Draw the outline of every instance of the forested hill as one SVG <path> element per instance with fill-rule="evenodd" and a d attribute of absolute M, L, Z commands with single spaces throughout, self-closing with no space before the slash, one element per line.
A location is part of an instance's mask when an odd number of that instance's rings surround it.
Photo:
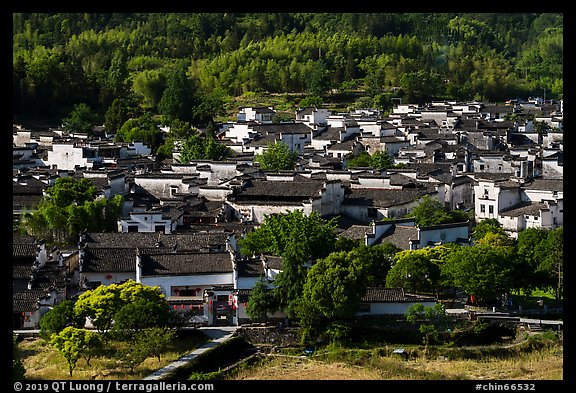
<path fill-rule="evenodd" d="M 424 102 L 432 99 L 479 100 L 494 102 L 545 94 L 547 98 L 562 98 L 563 80 L 563 14 L 549 13 L 434 14 L 430 13 L 271 13 L 254 14 L 222 13 L 48 14 L 14 13 L 13 18 L 13 87 L 14 119 L 42 119 L 46 121 L 59 121 L 79 103 L 85 104 L 101 117 L 116 107 L 130 107 L 153 114 L 161 114 L 174 107 L 175 91 L 183 92 L 178 83 L 190 85 L 178 103 L 192 109 L 182 112 L 182 121 L 205 122 L 214 118 L 231 97 L 258 91 L 303 93 L 317 97 L 339 90 L 353 89 L 363 91 L 378 106 L 386 107 L 394 96 L 410 102 Z"/>

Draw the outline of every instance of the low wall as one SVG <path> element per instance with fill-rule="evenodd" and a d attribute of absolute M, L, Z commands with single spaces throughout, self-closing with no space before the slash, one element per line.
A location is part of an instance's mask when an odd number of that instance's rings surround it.
<path fill-rule="evenodd" d="M 300 341 L 299 332 L 299 328 L 293 327 L 284 327 L 280 328 L 275 326 L 247 326 L 243 325 L 236 330 L 236 335 L 242 337 L 247 341 L 253 344 L 272 344 L 280 346 L 284 346 L 299 345 Z"/>

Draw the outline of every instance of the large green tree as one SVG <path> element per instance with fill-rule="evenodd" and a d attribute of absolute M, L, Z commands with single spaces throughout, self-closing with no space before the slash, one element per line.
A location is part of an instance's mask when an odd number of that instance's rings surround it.
<path fill-rule="evenodd" d="M 285 143 L 280 141 L 275 143 L 269 143 L 265 151 L 255 157 L 255 162 L 257 162 L 263 170 L 275 171 L 288 170 L 294 169 L 298 159 L 298 154 L 291 151 L 289 146 Z"/>
<path fill-rule="evenodd" d="M 296 312 L 299 318 L 299 323 L 302 328 L 301 339 L 303 343 L 309 344 L 326 339 L 327 335 L 334 336 L 329 339 L 336 341 L 350 339 L 347 335 L 350 331 L 347 320 L 357 312 L 360 300 L 365 293 L 368 286 L 382 286 L 391 263 L 392 256 L 397 250 L 388 246 L 368 246 L 362 245 L 349 251 L 334 252 L 319 260 L 309 269 L 301 296 L 297 303 Z"/>
<path fill-rule="evenodd" d="M 118 313 L 123 326 L 129 329 L 135 329 L 141 326 L 149 327 L 150 324 L 159 323 L 164 323 L 169 309 L 167 302 L 159 287 L 153 287 L 138 283 L 133 280 L 128 280 L 120 284 L 101 285 L 85 292 L 79 296 L 75 304 L 75 313 L 90 319 L 93 325 L 101 332 L 106 332 L 111 328 Z"/>
<path fill-rule="evenodd" d="M 294 316 L 296 302 L 301 294 L 309 266 L 316 260 L 324 257 L 334 250 L 336 241 L 335 220 L 326 221 L 315 211 L 307 215 L 301 209 L 286 213 L 267 216 L 262 225 L 239 240 L 240 251 L 244 255 L 248 255 L 264 253 L 282 257 L 281 271 L 275 278 L 273 291 L 276 304 L 291 316 Z"/>
<path fill-rule="evenodd" d="M 102 198 L 96 198 L 97 192 L 91 180 L 87 178 L 76 179 L 71 177 L 61 177 L 56 179 L 55 183 L 47 189 L 45 195 L 34 211 L 28 212 L 23 215 L 22 226 L 29 234 L 42 237 L 50 241 L 66 243 L 74 243 L 77 239 L 78 234 L 84 230 L 95 231 L 116 230 L 117 220 L 121 214 L 123 199 L 122 195 L 117 195 L 110 199 Z"/>

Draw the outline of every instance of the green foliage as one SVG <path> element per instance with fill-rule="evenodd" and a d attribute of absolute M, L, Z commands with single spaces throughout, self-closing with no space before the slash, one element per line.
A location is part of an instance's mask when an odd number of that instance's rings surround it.
<path fill-rule="evenodd" d="M 54 185 L 48 188 L 44 197 L 38 204 L 36 210 L 23 214 L 22 226 L 29 234 L 41 237 L 51 241 L 74 244 L 79 233 L 85 230 L 96 231 L 115 230 L 117 225 L 116 221 L 121 214 L 123 202 L 123 196 L 117 195 L 110 199 L 102 198 L 96 199 L 96 190 L 90 179 L 85 178 L 77 179 L 69 177 L 61 177 L 55 180 Z"/>
<path fill-rule="evenodd" d="M 498 220 L 494 218 L 487 219 L 482 220 L 474 226 L 472 234 L 472 238 L 476 241 L 481 239 L 488 233 L 492 233 L 505 234 L 505 232 Z"/>
<path fill-rule="evenodd" d="M 443 271 L 455 287 L 463 289 L 467 294 L 474 294 L 479 301 L 490 301 L 497 298 L 502 294 L 508 293 L 512 285 L 514 273 L 513 267 L 510 263 L 510 250 L 509 246 L 493 246 L 487 243 L 478 245 L 459 247 L 447 257 Z"/>
<path fill-rule="evenodd" d="M 348 252 L 344 251 L 334 252 L 319 260 L 309 269 L 303 288 L 302 295 L 297 304 L 296 310 L 302 330 L 301 341 L 307 344 L 330 337 L 331 340 L 347 339 L 350 328 L 343 321 L 353 316 L 357 311 L 360 300 L 369 285 L 379 286 L 383 284 L 384 278 L 390 267 L 391 256 L 389 247 L 362 245 Z"/>
<path fill-rule="evenodd" d="M 17 338 L 14 334 L 12 338 L 13 345 L 13 349 L 12 362 L 13 366 L 12 373 L 12 380 L 21 380 L 25 379 L 26 370 L 23 364 Z"/>
<path fill-rule="evenodd" d="M 423 335 L 423 342 L 425 345 L 425 353 L 426 353 L 431 339 L 438 339 L 440 332 L 445 331 L 448 321 L 448 319 L 445 313 L 444 306 L 440 303 L 436 303 L 431 307 L 426 307 L 420 303 L 415 303 L 406 310 L 405 317 L 407 321 L 413 324 L 419 324 L 419 330 Z"/>
<path fill-rule="evenodd" d="M 70 132 L 79 132 L 86 133 L 90 135 L 93 133 L 93 128 L 97 124 L 99 120 L 97 114 L 95 114 L 87 104 L 83 103 L 79 103 L 74 106 L 74 109 L 70 112 L 69 116 L 63 119 L 63 124 L 65 129 Z"/>
<path fill-rule="evenodd" d="M 287 144 L 283 142 L 278 142 L 276 143 L 269 143 L 266 150 L 263 153 L 256 156 L 254 161 L 258 163 L 263 170 L 273 171 L 290 170 L 294 169 L 298 158 L 298 152 L 292 152 Z"/>
<path fill-rule="evenodd" d="M 115 317 L 120 313 L 121 322 L 127 329 L 135 329 L 140 326 L 148 327 L 155 323 L 160 323 L 166 320 L 167 302 L 159 287 L 151 287 L 138 283 L 133 280 L 129 280 L 119 284 L 101 285 L 85 292 L 79 296 L 75 304 L 75 313 L 90 318 L 94 326 L 101 332 L 106 332 L 111 328 Z M 122 308 L 128 305 L 133 305 L 121 312 Z M 131 311 L 135 312 L 134 316 L 126 315 Z"/>
<path fill-rule="evenodd" d="M 70 300 L 65 299 L 44 314 L 40 320 L 40 335 L 45 339 L 49 339 L 52 334 L 58 333 L 68 326 L 72 326 L 78 328 L 83 328 L 85 321 L 83 317 L 75 313 L 74 308 L 74 302 Z"/>
<path fill-rule="evenodd" d="M 461 222 L 466 222 L 470 217 L 466 214 L 462 214 L 462 212 L 457 210 L 451 211 L 446 208 L 441 201 L 427 194 L 422 197 L 418 205 L 414 207 L 407 217 L 413 217 L 417 226 L 431 226 L 450 223 Z"/>
<path fill-rule="evenodd" d="M 256 282 L 250 293 L 250 296 L 247 304 L 246 311 L 248 315 L 251 319 L 256 321 L 261 320 L 265 320 L 268 312 L 272 312 L 276 310 L 275 300 L 272 292 L 268 285 L 267 281 L 263 278 L 262 278 Z"/>
<path fill-rule="evenodd" d="M 116 133 L 115 140 L 121 142 L 130 142 L 141 141 L 143 142 L 154 151 L 162 144 L 162 132 L 152 117 L 150 113 L 144 113 L 143 115 L 137 118 L 132 118 L 126 121 Z"/>
<path fill-rule="evenodd" d="M 182 145 L 180 155 L 180 163 L 188 163 L 194 160 L 205 160 L 222 161 L 233 154 L 232 150 L 226 146 L 220 143 L 212 137 L 200 135 L 191 135 L 186 139 Z"/>
<path fill-rule="evenodd" d="M 217 88 L 227 95 L 237 96 L 250 91 L 289 92 L 308 92 L 321 97 L 333 86 L 351 87 L 359 85 L 373 98 L 388 94 L 394 89 L 397 97 L 407 101 L 420 102 L 434 98 L 469 100 L 475 97 L 491 101 L 500 101 L 517 96 L 533 96 L 545 89 L 549 98 L 561 98 L 563 93 L 563 14 L 553 13 L 466 14 L 442 13 L 206 13 L 136 13 L 132 14 L 34 13 L 14 13 L 13 19 L 13 97 L 15 118 L 39 118 L 59 122 L 77 103 L 85 103 L 100 114 L 106 113 L 113 100 L 135 95 L 141 108 L 204 123 L 214 116 L 220 105 L 212 94 Z M 188 65 L 184 79 L 179 67 L 179 63 Z M 384 108 L 391 101 L 379 98 L 378 103 Z M 172 74 L 174 63 L 179 73 Z"/>
<path fill-rule="evenodd" d="M 58 333 L 53 333 L 50 339 L 50 344 L 62 354 L 68 363 L 70 377 L 72 377 L 73 371 L 75 368 L 78 360 L 83 357 L 87 357 L 88 361 L 95 348 L 97 348 L 99 344 L 99 337 L 98 333 L 84 329 L 71 326 L 68 326 Z"/>

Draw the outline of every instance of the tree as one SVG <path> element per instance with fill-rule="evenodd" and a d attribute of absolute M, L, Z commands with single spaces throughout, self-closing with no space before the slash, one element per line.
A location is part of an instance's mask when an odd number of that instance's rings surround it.
<path fill-rule="evenodd" d="M 116 133 L 124 124 L 128 120 L 139 115 L 139 110 L 134 100 L 127 98 L 115 98 L 112 102 L 105 114 L 105 120 L 104 125 L 107 132 Z"/>
<path fill-rule="evenodd" d="M 276 310 L 277 309 L 272 292 L 265 278 L 260 278 L 255 284 L 250 293 L 250 296 L 247 303 L 246 311 L 249 317 L 253 320 L 265 320 L 268 313 Z"/>
<path fill-rule="evenodd" d="M 321 96 L 325 94 L 330 87 L 330 72 L 324 61 L 320 59 L 313 63 L 310 71 L 308 76 L 307 91 L 311 94 L 317 96 Z"/>
<path fill-rule="evenodd" d="M 274 143 L 269 143 L 266 150 L 261 154 L 257 155 L 255 158 L 255 162 L 257 162 L 263 170 L 277 171 L 294 169 L 298 159 L 298 155 L 296 152 L 292 152 L 287 144 L 281 141 Z"/>
<path fill-rule="evenodd" d="M 191 82 L 186 74 L 186 65 L 182 61 L 176 68 L 168 79 L 166 88 L 158 105 L 158 109 L 160 113 L 170 119 L 179 119 L 183 121 L 193 121 L 194 94 L 192 88 Z"/>
<path fill-rule="evenodd" d="M 391 268 L 386 277 L 386 287 L 401 287 L 412 293 L 430 293 L 434 288 L 431 278 L 432 275 L 439 276 L 439 271 L 438 267 L 432 264 L 426 254 L 420 250 L 405 250 L 396 254 L 394 266 Z"/>
<path fill-rule="evenodd" d="M 417 206 L 413 208 L 412 212 L 407 216 L 414 217 L 415 223 L 419 226 L 431 226 L 451 222 L 452 218 L 451 216 L 442 203 L 437 199 L 433 198 L 429 195 L 424 195 Z"/>
<path fill-rule="evenodd" d="M 50 340 L 50 344 L 62 354 L 68 363 L 69 373 L 70 377 L 72 377 L 73 372 L 79 359 L 92 351 L 97 338 L 95 339 L 97 333 L 89 330 L 68 326 L 58 333 L 51 336 Z"/>
<path fill-rule="evenodd" d="M 459 247 L 447 257 L 442 273 L 446 275 L 456 287 L 461 288 L 468 294 L 474 294 L 475 298 L 482 302 L 488 303 L 493 301 L 502 295 L 509 293 L 512 283 L 512 274 L 513 270 L 511 265 L 509 249 L 502 247 L 496 247 L 485 243 L 480 245 Z"/>
<path fill-rule="evenodd" d="M 74 243 L 77 239 L 78 233 L 85 230 L 99 231 L 116 230 L 117 220 L 120 217 L 124 198 L 119 194 L 110 199 L 102 198 L 97 199 L 96 190 L 91 180 L 87 178 L 78 179 L 70 177 L 59 177 L 52 186 L 47 189 L 45 195 L 39 203 L 34 211 L 28 212 L 23 215 L 21 225 L 29 234 L 64 243 Z"/>
<path fill-rule="evenodd" d="M 152 117 L 150 113 L 144 113 L 143 115 L 137 118 L 132 118 L 126 121 L 118 131 L 115 136 L 116 141 L 123 142 L 143 141 L 145 143 L 155 152 L 162 143 L 163 141 L 163 136 L 162 132 Z"/>
<path fill-rule="evenodd" d="M 115 335 L 121 337 L 131 337 L 137 332 L 141 330 L 160 326 L 164 326 L 170 321 L 170 312 L 167 303 L 154 300 L 150 300 L 143 298 L 139 298 L 133 302 L 125 303 L 116 313 L 114 317 L 114 325 L 112 329 Z"/>
<path fill-rule="evenodd" d="M 89 318 L 97 329 L 101 332 L 106 332 L 112 328 L 112 324 L 116 316 L 121 309 L 128 304 L 133 304 L 141 301 L 145 301 L 135 306 L 132 310 L 138 310 L 138 314 L 130 318 L 122 316 L 122 320 L 128 328 L 133 328 L 136 326 L 150 326 L 147 320 L 156 321 L 162 321 L 168 307 L 167 302 L 159 287 L 150 287 L 132 280 L 128 280 L 120 284 L 101 285 L 95 288 L 82 293 L 78 298 L 75 304 L 75 309 L 76 313 Z M 145 318 L 144 322 L 139 318 Z"/>
<path fill-rule="evenodd" d="M 299 323 L 302 328 L 301 341 L 307 344 L 328 337 L 333 341 L 346 340 L 350 331 L 347 321 L 357 312 L 360 300 L 365 293 L 368 286 L 379 286 L 383 284 L 387 272 L 390 268 L 391 254 L 396 252 L 396 248 L 382 245 L 376 246 L 368 246 L 362 245 L 349 251 L 333 252 L 326 257 L 318 260 L 308 271 L 300 299 L 296 302 L 296 313 L 299 318 Z"/>
<path fill-rule="evenodd" d="M 560 303 L 563 297 L 563 268 L 564 264 L 563 251 L 564 247 L 563 242 L 563 227 L 558 227 L 557 229 L 549 231 L 545 242 L 541 243 L 539 248 L 546 250 L 537 270 L 545 275 L 547 287 L 552 288 L 557 302 Z M 542 255 L 544 253 L 538 253 Z"/>
<path fill-rule="evenodd" d="M 214 139 L 213 137 L 195 134 L 188 137 L 183 143 L 181 148 L 179 161 L 182 163 L 188 163 L 194 160 L 206 160 L 221 161 L 232 155 L 232 150 L 223 144 Z"/>
<path fill-rule="evenodd" d="M 423 340 L 425 345 L 425 354 L 427 354 L 429 342 L 431 338 L 436 339 L 445 326 L 447 320 L 444 307 L 440 302 L 431 307 L 426 307 L 421 303 L 415 303 L 406 310 L 405 315 L 407 321 L 413 324 L 420 323 L 419 330 L 424 336 Z M 429 322 L 427 323 L 421 323 L 423 322 Z"/>
<path fill-rule="evenodd" d="M 76 314 L 74 310 L 74 301 L 66 299 L 55 306 L 40 318 L 40 335 L 46 339 L 49 339 L 52 334 L 58 333 L 68 326 L 72 326 L 78 328 L 83 328 L 85 321 L 83 317 Z"/>
<path fill-rule="evenodd" d="M 264 253 L 282 257 L 282 266 L 281 271 L 275 278 L 273 291 L 275 304 L 290 315 L 294 315 L 296 301 L 300 295 L 305 281 L 308 267 L 315 260 L 326 256 L 333 251 L 336 240 L 334 219 L 329 221 L 322 219 L 318 213 L 314 211 L 307 215 L 301 210 L 297 210 L 284 214 L 279 214 L 267 216 L 262 225 L 238 241 L 242 255 L 248 255 Z"/>
<path fill-rule="evenodd" d="M 505 232 L 498 220 L 494 218 L 487 219 L 482 220 L 474 226 L 472 234 L 472 238 L 477 241 L 481 239 L 488 233 L 492 233 L 505 234 Z"/>
<path fill-rule="evenodd" d="M 279 256 L 284 255 L 289 245 L 297 241 L 297 247 L 308 260 L 312 260 L 324 257 L 333 251 L 336 240 L 336 224 L 334 219 L 330 220 L 323 219 L 318 212 L 314 211 L 307 215 L 301 210 L 296 210 L 283 214 L 266 215 L 264 222 L 259 226 L 238 241 L 242 255 L 248 256 L 263 253 Z"/>
<path fill-rule="evenodd" d="M 87 134 L 92 135 L 94 126 L 98 124 L 98 115 L 94 113 L 88 105 L 84 103 L 80 103 L 75 105 L 73 110 L 70 112 L 69 116 L 63 119 L 63 125 L 66 130 L 72 132 L 82 132 Z"/>

